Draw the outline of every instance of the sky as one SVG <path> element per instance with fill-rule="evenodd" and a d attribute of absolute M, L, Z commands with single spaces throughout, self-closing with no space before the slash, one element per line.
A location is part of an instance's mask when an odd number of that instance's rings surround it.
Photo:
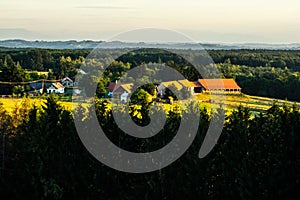
<path fill-rule="evenodd" d="M 265 43 L 300 43 L 300 0 L 196 0 L 25 0 L 0 0 L 0 39 L 15 39 L 17 38 L 35 40 L 86 40 L 90 39 L 95 40 L 107 40 L 117 34 L 136 29 L 150 28 L 174 30 L 186 35 L 196 41 L 201 42 L 244 43 L 252 43 L 256 42 Z"/>

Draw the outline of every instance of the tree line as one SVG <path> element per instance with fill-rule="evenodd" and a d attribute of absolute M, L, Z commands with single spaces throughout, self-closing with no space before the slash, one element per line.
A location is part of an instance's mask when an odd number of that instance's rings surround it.
<path fill-rule="evenodd" d="M 229 78 L 234 78 L 238 84 L 242 88 L 242 92 L 251 95 L 261 96 L 282 99 L 286 99 L 296 101 L 300 101 L 300 72 L 295 72 L 291 70 L 286 67 L 282 69 L 283 68 L 267 67 L 251 67 L 242 65 L 234 65 L 227 61 L 221 64 L 217 64 L 218 68 L 224 77 Z"/>
<path fill-rule="evenodd" d="M 246 49 L 241 50 L 210 50 L 208 51 L 210 55 L 213 59 L 215 63 L 223 63 L 229 59 L 232 64 L 239 65 L 243 65 L 251 67 L 260 67 L 258 66 L 267 67 L 271 67 L 280 68 L 284 69 L 286 67 L 293 71 L 300 71 L 300 50 L 274 50 L 252 49 L 254 50 Z"/>
<path fill-rule="evenodd" d="M 27 99 L 10 114 L 0 104 L 0 141 L 1 147 L 0 192 L 2 198 L 17 199 L 66 199 L 70 198 L 83 199 L 189 199 L 278 199 L 284 199 L 299 198 L 300 164 L 300 137 L 300 115 L 299 108 L 273 105 L 267 112 L 252 116 L 247 108 L 240 107 L 231 114 L 227 115 L 222 134 L 217 144 L 209 155 L 202 159 L 198 159 L 198 153 L 212 116 L 204 109 L 200 111 L 200 121 L 197 135 L 192 145 L 182 157 L 166 168 L 154 172 L 143 174 L 132 174 L 116 171 L 100 163 L 87 152 L 77 135 L 73 120 L 73 114 L 62 107 L 54 96 L 50 96 L 42 107 L 31 106 Z M 95 101 L 95 105 L 98 121 L 111 141 L 127 150 L 140 152 L 157 149 L 168 143 L 175 135 L 182 116 L 182 110 L 173 108 L 167 115 L 167 120 L 163 129 L 154 137 L 146 139 L 131 138 L 120 130 L 116 125 L 113 119 L 110 102 L 100 99 Z M 91 117 L 86 113 L 88 108 L 79 106 L 74 114 L 86 121 Z M 139 112 L 144 112 L 137 117 L 141 124 L 145 123 L 149 119 L 142 117 L 150 110 L 135 108 Z M 190 104 L 184 112 L 190 112 L 195 104 Z M 218 116 L 218 109 L 213 113 Z"/>

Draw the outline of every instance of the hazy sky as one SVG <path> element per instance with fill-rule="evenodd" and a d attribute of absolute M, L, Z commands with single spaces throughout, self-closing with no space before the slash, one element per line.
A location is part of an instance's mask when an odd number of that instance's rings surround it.
<path fill-rule="evenodd" d="M 94 0 L 1 0 L 0 5 L 0 39 L 7 39 L 7 34 L 15 32 L 11 37 L 17 37 L 20 33 L 24 39 L 33 39 L 34 36 L 37 39 L 54 40 L 61 39 L 65 40 L 70 39 L 106 39 L 120 32 L 134 29 L 151 27 L 175 30 L 183 33 L 200 42 L 253 42 L 286 43 L 300 42 L 300 0 L 204 0 Z"/>

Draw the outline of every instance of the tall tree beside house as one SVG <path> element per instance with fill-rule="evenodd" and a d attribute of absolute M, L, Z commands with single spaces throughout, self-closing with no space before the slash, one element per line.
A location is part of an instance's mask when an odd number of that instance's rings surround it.
<path fill-rule="evenodd" d="M 42 54 L 40 50 L 36 50 L 38 51 L 35 51 L 35 59 L 34 57 L 35 65 L 35 69 L 39 71 L 42 71 L 44 66 L 43 65 L 43 61 Z"/>
<path fill-rule="evenodd" d="M 148 92 L 147 93 L 144 89 L 138 88 L 132 95 L 130 100 L 131 110 L 129 111 L 133 117 L 133 120 L 139 124 L 144 125 L 148 124 L 150 120 L 149 116 L 149 112 L 152 101 L 152 99 Z"/>
<path fill-rule="evenodd" d="M 156 96 L 157 91 L 156 90 L 156 86 L 153 84 L 147 84 L 145 85 L 144 85 L 140 88 L 142 88 L 151 95 L 154 96 Z"/>
<path fill-rule="evenodd" d="M 22 97 L 24 94 L 25 90 L 24 86 L 19 85 L 15 85 L 17 86 L 14 86 L 12 90 L 12 94 L 17 96 L 18 97 Z"/>
<path fill-rule="evenodd" d="M 23 68 L 21 66 L 19 62 L 14 62 L 10 55 L 6 55 L 4 59 L 3 64 L 1 67 L 1 73 L 0 80 L 4 81 L 15 82 L 23 81 L 25 76 L 25 72 Z"/>
<path fill-rule="evenodd" d="M 73 62 L 71 57 L 69 56 L 67 57 L 61 56 L 59 60 L 58 60 L 55 68 L 54 69 L 54 73 L 55 73 L 57 78 L 61 78 L 60 79 L 65 77 L 69 75 L 69 73 L 73 70 L 74 64 L 74 62 Z"/>
<path fill-rule="evenodd" d="M 106 90 L 104 81 L 102 80 L 100 80 L 97 85 L 96 94 L 96 95 L 98 98 L 102 98 L 105 97 L 106 93 L 107 95 L 107 90 Z"/>
<path fill-rule="evenodd" d="M 167 98 L 172 97 L 174 101 L 175 100 L 182 99 L 180 100 L 189 99 L 191 96 L 191 92 L 187 89 L 189 88 L 183 87 L 180 89 L 179 89 L 174 85 L 173 84 L 171 85 L 167 88 L 166 87 L 164 98 Z M 177 97 L 176 95 L 177 93 Z"/>
<path fill-rule="evenodd" d="M 25 80 L 26 78 L 26 74 L 24 70 L 21 66 L 19 62 L 14 62 L 10 55 L 6 55 L 4 59 L 0 69 L 0 81 L 9 82 L 21 82 Z M 7 84 L 5 85 L 0 85 L 0 92 L 3 94 L 12 94 L 12 92 L 14 85 Z"/>
<path fill-rule="evenodd" d="M 94 75 L 86 74 L 81 76 L 79 81 L 81 86 L 84 88 L 85 93 L 87 97 L 91 97 L 96 96 L 99 98 L 100 98 L 104 97 L 107 93 L 107 91 L 105 87 L 110 81 L 108 78 L 100 78 Z"/>

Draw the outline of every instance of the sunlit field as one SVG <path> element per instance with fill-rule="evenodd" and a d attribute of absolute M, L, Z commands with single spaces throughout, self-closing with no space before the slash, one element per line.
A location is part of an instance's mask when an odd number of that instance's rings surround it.
<path fill-rule="evenodd" d="M 10 113 L 14 112 L 15 109 L 23 105 L 21 104 L 25 101 L 25 98 L 0 98 L 0 103 L 2 103 L 4 108 Z M 27 100 L 31 103 L 28 103 L 32 106 L 36 106 L 39 107 L 43 105 L 44 104 L 46 100 L 44 99 L 33 99 L 27 98 L 26 101 Z M 68 110 L 72 110 L 73 106 L 73 103 L 71 102 L 60 101 L 59 104 L 63 106 L 64 108 Z M 74 106 L 79 105 L 79 103 L 75 103 Z M 85 104 L 83 105 L 87 105 L 89 104 Z"/>
<path fill-rule="evenodd" d="M 232 94 L 224 96 L 211 95 L 207 94 L 200 94 L 195 97 L 195 98 L 200 101 L 203 106 L 203 107 L 214 108 L 219 107 L 222 101 L 223 105 L 228 112 L 230 112 L 235 109 L 239 106 L 241 106 L 249 108 L 252 113 L 263 112 L 267 110 L 275 103 L 279 105 L 283 105 L 284 104 L 290 107 L 294 106 L 292 105 L 300 106 L 300 102 L 295 102 L 270 98 L 263 97 L 253 96 L 242 94 L 238 95 L 236 94 Z"/>
<path fill-rule="evenodd" d="M 210 113 L 212 109 L 215 110 L 221 106 L 225 109 L 227 114 L 229 114 L 233 111 L 237 109 L 238 106 L 246 107 L 250 109 L 251 113 L 255 114 L 261 112 L 263 112 L 267 110 L 275 103 L 279 105 L 283 105 L 284 104 L 290 107 L 294 105 L 300 107 L 300 102 L 295 102 L 270 98 L 254 96 L 247 95 L 243 94 L 237 95 L 226 95 L 222 96 L 205 94 L 200 94 L 195 96 L 194 95 L 194 100 L 198 100 L 201 108 L 206 108 Z M 11 113 L 18 107 L 20 107 L 25 98 L 0 98 L 0 101 L 3 105 L 6 110 Z M 46 101 L 43 99 L 29 98 L 26 100 L 30 101 L 30 105 L 39 107 Z M 59 101 L 60 105 L 61 105 L 68 110 L 72 110 L 73 103 L 70 101 Z M 166 110 L 170 109 L 170 104 L 161 104 Z M 89 103 L 84 103 L 85 106 L 90 105 Z M 75 106 L 80 103 L 74 103 Z"/>

